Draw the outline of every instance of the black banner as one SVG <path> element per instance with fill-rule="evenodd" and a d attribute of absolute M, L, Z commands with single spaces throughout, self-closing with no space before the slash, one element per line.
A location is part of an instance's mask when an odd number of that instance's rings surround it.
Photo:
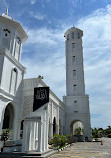
<path fill-rule="evenodd" d="M 38 88 L 34 88 L 34 97 L 33 110 L 34 112 L 36 110 L 45 104 L 49 102 L 49 87 L 36 87 Z"/>

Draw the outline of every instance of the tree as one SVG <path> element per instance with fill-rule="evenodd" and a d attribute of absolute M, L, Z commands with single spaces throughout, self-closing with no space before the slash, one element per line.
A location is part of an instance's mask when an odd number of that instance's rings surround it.
<path fill-rule="evenodd" d="M 84 131 L 81 127 L 79 127 L 75 129 L 74 132 L 75 135 L 81 135 L 85 132 Z"/>
<path fill-rule="evenodd" d="M 103 129 L 101 128 L 96 128 L 92 129 L 92 137 L 95 138 L 101 138 L 103 135 Z"/>

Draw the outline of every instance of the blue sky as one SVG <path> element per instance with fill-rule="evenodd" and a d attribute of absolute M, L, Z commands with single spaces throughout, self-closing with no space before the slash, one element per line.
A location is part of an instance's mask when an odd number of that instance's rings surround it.
<path fill-rule="evenodd" d="M 62 96 L 66 94 L 65 85 L 65 45 L 64 32 L 69 28 L 73 26 L 77 27 L 83 30 L 84 33 L 83 40 L 84 68 L 85 74 L 86 94 L 89 94 L 91 117 L 91 123 L 92 127 L 101 127 L 105 128 L 109 125 L 111 125 L 111 0 L 18 0 L 0 0 L 0 11 L 1 15 L 6 10 L 6 6 L 8 5 L 9 11 L 9 15 L 17 21 L 21 23 L 29 37 L 22 50 L 22 56 L 21 61 L 24 66 L 27 67 L 27 73 L 24 78 L 35 78 L 39 75 L 44 76 L 44 80 L 46 84 L 50 86 L 50 87 L 59 98 L 62 99 Z"/>

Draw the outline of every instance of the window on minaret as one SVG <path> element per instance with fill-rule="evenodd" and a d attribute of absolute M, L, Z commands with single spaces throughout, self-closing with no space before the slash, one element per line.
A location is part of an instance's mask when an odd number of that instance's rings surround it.
<path fill-rule="evenodd" d="M 74 85 L 73 88 L 73 95 L 76 95 L 77 93 L 77 85 Z"/>
<path fill-rule="evenodd" d="M 75 49 L 75 43 L 72 43 L 72 51 L 76 50 Z"/>
<path fill-rule="evenodd" d="M 10 47 L 10 31 L 7 29 L 3 29 L 2 36 L 2 45 L 3 47 L 8 49 L 9 51 Z"/>
<path fill-rule="evenodd" d="M 72 39 L 74 39 L 74 32 L 72 32 Z"/>
<path fill-rule="evenodd" d="M 74 112 L 78 112 L 77 101 L 74 101 Z"/>
<path fill-rule="evenodd" d="M 19 37 L 16 37 L 15 46 L 15 48 L 14 55 L 17 60 L 19 60 L 20 54 L 21 41 Z"/>
<path fill-rule="evenodd" d="M 75 84 L 74 87 L 73 86 L 74 89 L 74 93 L 76 91 L 77 87 Z"/>
<path fill-rule="evenodd" d="M 80 33 L 78 33 L 78 40 L 80 37 Z"/>
<path fill-rule="evenodd" d="M 69 33 L 67 36 L 67 40 L 69 40 Z"/>
<path fill-rule="evenodd" d="M 15 94 L 17 82 L 17 76 L 18 72 L 16 68 L 12 69 L 11 73 L 10 86 L 10 90 L 9 90 L 11 94 Z"/>
<path fill-rule="evenodd" d="M 73 70 L 73 76 L 76 76 L 76 70 Z"/>
<path fill-rule="evenodd" d="M 75 56 L 73 56 L 72 61 L 75 62 Z"/>

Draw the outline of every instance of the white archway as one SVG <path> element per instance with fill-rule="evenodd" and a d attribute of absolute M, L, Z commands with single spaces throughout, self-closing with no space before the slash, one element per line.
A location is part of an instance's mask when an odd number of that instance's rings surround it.
<path fill-rule="evenodd" d="M 2 129 L 13 129 L 14 123 L 14 109 L 12 104 L 10 103 L 9 102 L 5 109 L 4 113 L 3 124 L 2 125 Z"/>
<path fill-rule="evenodd" d="M 53 137 L 56 133 L 56 118 L 54 116 L 53 121 Z"/>
<path fill-rule="evenodd" d="M 84 133 L 84 126 L 82 122 L 83 121 L 77 120 L 73 120 L 70 125 L 70 133 L 73 135 L 77 134 L 76 133 L 76 129 L 80 128 L 81 130 L 80 135 L 83 135 Z"/>

